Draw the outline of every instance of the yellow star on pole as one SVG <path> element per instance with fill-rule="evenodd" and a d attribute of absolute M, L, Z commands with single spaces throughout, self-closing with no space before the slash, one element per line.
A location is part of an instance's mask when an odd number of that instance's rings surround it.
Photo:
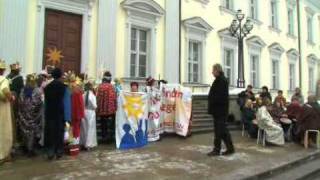
<path fill-rule="evenodd" d="M 123 106 L 123 107 L 128 114 L 128 117 L 132 117 L 136 120 L 140 120 L 139 119 L 143 114 L 144 110 L 143 109 L 144 104 L 141 97 L 139 96 L 134 96 L 136 97 L 130 96 L 125 96 L 126 102 Z"/>
<path fill-rule="evenodd" d="M 56 47 L 52 48 L 54 49 L 48 48 L 48 53 L 45 55 L 48 57 L 47 61 L 51 61 L 53 65 L 55 65 L 60 64 L 61 60 L 64 56 L 63 57 L 62 52 L 61 50 L 57 50 L 57 48 Z"/>

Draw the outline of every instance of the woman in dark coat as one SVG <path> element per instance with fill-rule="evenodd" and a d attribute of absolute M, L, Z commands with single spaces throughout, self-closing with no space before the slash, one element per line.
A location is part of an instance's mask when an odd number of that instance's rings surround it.
<path fill-rule="evenodd" d="M 253 123 L 256 117 L 256 112 L 254 111 L 253 104 L 252 100 L 248 99 L 243 109 L 243 121 L 245 128 L 252 139 L 257 137 L 257 133 L 258 129 L 257 125 Z"/>
<path fill-rule="evenodd" d="M 305 133 L 308 130 L 320 130 L 320 105 L 317 103 L 316 98 L 315 96 L 309 96 L 308 99 L 308 103 L 307 103 L 302 107 L 302 111 L 300 115 L 297 120 L 296 127 L 294 130 L 294 139 L 297 143 L 301 143 L 303 141 Z M 314 142 L 316 140 L 315 136 L 311 136 Z"/>

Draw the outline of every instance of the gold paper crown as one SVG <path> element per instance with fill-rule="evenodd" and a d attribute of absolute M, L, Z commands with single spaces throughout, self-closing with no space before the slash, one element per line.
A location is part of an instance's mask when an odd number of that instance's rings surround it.
<path fill-rule="evenodd" d="M 21 68 L 19 62 L 17 62 L 15 63 L 10 65 L 10 69 L 13 70 L 17 70 Z"/>
<path fill-rule="evenodd" d="M 26 77 L 26 81 L 32 84 L 36 84 L 37 79 L 37 75 L 34 73 L 32 74 L 28 74 Z"/>
<path fill-rule="evenodd" d="M 77 77 L 74 72 L 70 71 L 69 71 L 64 75 L 65 77 L 65 83 L 70 84 L 75 83 L 77 85 L 82 85 L 82 81 L 80 77 L 79 79 L 78 75 Z"/>
<path fill-rule="evenodd" d="M 0 59 L 0 69 L 6 69 L 6 64 L 4 60 Z"/>

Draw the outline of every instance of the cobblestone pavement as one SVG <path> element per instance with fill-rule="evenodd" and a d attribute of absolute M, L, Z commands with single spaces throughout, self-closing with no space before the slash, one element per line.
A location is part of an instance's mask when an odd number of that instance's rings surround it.
<path fill-rule="evenodd" d="M 212 150 L 212 134 L 197 134 L 186 139 L 175 136 L 164 137 L 161 142 L 151 143 L 144 148 L 126 151 L 121 151 L 117 150 L 112 146 L 101 145 L 96 150 L 89 152 L 81 152 L 79 156 L 75 158 L 67 156 L 57 161 L 47 161 L 42 155 L 35 158 L 20 157 L 13 162 L 4 164 L 0 169 L 0 180 L 10 179 L 15 180 L 23 179 L 42 180 L 47 180 L 51 179 L 58 180 L 64 179 L 68 180 L 77 179 L 106 179 L 110 180 L 114 179 L 121 180 L 156 180 L 175 179 L 179 180 L 222 179 L 240 179 L 289 162 L 315 152 L 316 150 L 312 148 L 306 150 L 301 146 L 289 143 L 282 147 L 270 146 L 264 147 L 256 145 L 255 141 L 246 137 L 242 137 L 240 132 L 233 132 L 232 134 L 237 152 L 234 155 L 225 157 L 209 157 L 205 154 Z"/>

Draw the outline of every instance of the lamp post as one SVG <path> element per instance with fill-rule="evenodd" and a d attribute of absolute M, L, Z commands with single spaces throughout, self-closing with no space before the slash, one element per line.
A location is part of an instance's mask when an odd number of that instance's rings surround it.
<path fill-rule="evenodd" d="M 243 88 L 245 87 L 244 70 L 244 62 L 243 45 L 243 41 L 246 36 L 250 33 L 253 28 L 253 25 L 249 19 L 248 18 L 244 24 L 242 24 L 245 16 L 242 12 L 241 10 L 238 10 L 236 14 L 235 18 L 232 22 L 229 28 L 230 33 L 235 37 L 238 39 L 238 72 L 237 87 L 239 88 Z"/>

